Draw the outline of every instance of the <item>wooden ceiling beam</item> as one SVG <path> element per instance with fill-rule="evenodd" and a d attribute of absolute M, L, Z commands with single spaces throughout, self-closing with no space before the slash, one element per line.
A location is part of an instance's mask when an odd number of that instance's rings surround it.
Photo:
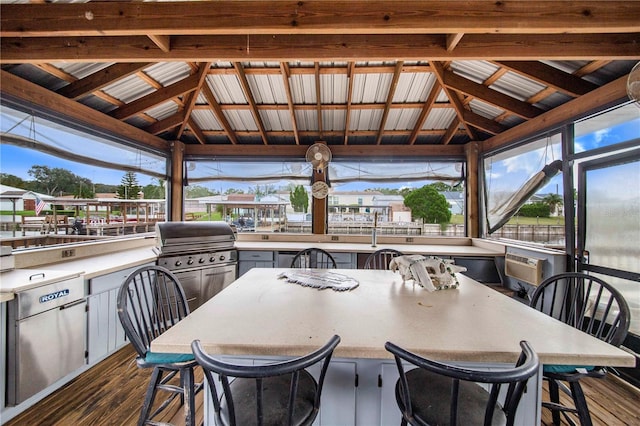
<path fill-rule="evenodd" d="M 171 37 L 166 35 L 148 35 L 148 36 L 163 52 L 167 53 L 171 51 Z"/>
<path fill-rule="evenodd" d="M 233 65 L 237 72 L 237 77 L 243 90 L 245 97 L 247 101 L 250 106 L 250 110 L 252 114 L 255 121 L 257 127 L 262 137 L 263 142 L 266 146 L 269 143 L 267 134 L 255 101 L 249 84 L 246 76 L 244 72 L 244 67 L 240 62 L 235 62 Z"/>
<path fill-rule="evenodd" d="M 577 97 L 595 89 L 599 86 L 581 78 L 565 72 L 544 63 L 537 61 L 502 61 L 497 63 L 500 67 L 505 67 L 510 70 L 534 80 L 546 86 L 550 86 L 556 90 L 573 97 Z"/>
<path fill-rule="evenodd" d="M 207 143 L 206 138 L 206 137 L 195 121 L 194 122 L 193 118 L 190 118 L 186 120 L 186 124 L 191 132 L 193 134 L 200 144 L 204 144 L 203 145 Z"/>
<path fill-rule="evenodd" d="M 540 0 L 535 2 L 523 1 L 466 1 L 463 7 L 452 7 L 450 0 L 430 1 L 356 0 L 337 2 L 330 0 L 318 0 L 303 2 L 279 1 L 245 1 L 219 0 L 214 8 L 207 2 L 190 2 L 188 6 L 181 2 L 126 3 L 122 2 L 94 2 L 82 4 L 1 4 L 0 37 L 14 37 L 62 35 L 73 36 L 129 35 L 264 34 L 325 34 L 333 33 L 354 34 L 396 34 L 400 32 L 409 34 L 432 33 L 442 34 L 463 33 L 528 33 L 547 34 L 617 32 L 637 32 L 640 2 L 619 0 L 599 1 Z"/>
<path fill-rule="evenodd" d="M 488 133 L 493 135 L 501 133 L 508 129 L 495 121 L 491 119 L 486 118 L 470 111 L 466 109 L 463 113 L 463 118 L 465 122 L 471 125 L 476 128 L 484 131 Z"/>
<path fill-rule="evenodd" d="M 451 126 L 449 127 L 450 133 L 453 132 L 453 126 L 456 130 L 460 123 L 463 125 L 467 134 L 472 141 L 477 139 L 475 131 L 463 119 L 465 108 L 455 91 L 445 86 L 444 81 L 446 71 L 442 63 L 432 61 L 431 63 L 440 86 L 442 87 L 455 111 L 457 119 L 453 119 Z M 444 139 L 444 144 L 448 144 L 448 140 Z"/>
<path fill-rule="evenodd" d="M 314 67 L 315 71 L 314 75 L 316 98 L 316 110 L 317 116 L 318 136 L 321 141 L 323 138 L 323 131 L 322 108 L 322 95 L 320 79 L 320 75 L 319 71 L 320 67 L 318 62 L 314 62 Z"/>
<path fill-rule="evenodd" d="M 455 48 L 459 43 L 464 35 L 464 33 L 457 33 L 453 34 L 447 34 L 446 39 L 446 50 L 449 52 L 453 51 Z"/>
<path fill-rule="evenodd" d="M 58 90 L 57 93 L 69 98 L 77 100 L 103 88 L 121 79 L 136 73 L 151 65 L 151 63 L 118 63 L 110 66 L 88 76 L 74 82 Z"/>
<path fill-rule="evenodd" d="M 184 79 L 173 84 L 158 90 L 135 101 L 128 103 L 110 113 L 115 118 L 122 120 L 126 119 L 170 100 L 175 97 L 195 90 L 198 86 L 200 76 L 196 75 L 192 75 Z"/>
<path fill-rule="evenodd" d="M 415 142 L 428 116 L 430 111 L 431 111 L 439 93 L 440 93 L 441 87 L 439 83 L 435 82 L 431 89 L 430 93 L 424 103 L 419 116 L 410 135 L 408 143 L 411 145 L 415 144 Z"/>
<path fill-rule="evenodd" d="M 381 65 L 377 66 L 371 65 L 356 67 L 353 74 L 382 74 L 387 73 L 392 75 L 395 71 L 395 66 L 391 65 Z M 245 68 L 246 75 L 277 75 L 281 74 L 280 67 L 265 66 L 263 67 Z M 345 66 L 339 66 L 323 65 L 320 69 L 320 75 L 343 75 L 349 73 L 348 64 Z M 311 67 L 302 65 L 291 66 L 288 62 L 284 62 L 289 66 L 290 75 L 315 75 L 315 67 Z M 422 64 L 406 65 L 403 68 L 403 72 L 420 73 L 428 73 L 432 72 L 429 64 Z M 213 75 L 234 75 L 234 68 L 213 68 L 208 72 Z"/>
<path fill-rule="evenodd" d="M 377 130 L 350 130 L 348 133 L 349 136 L 359 136 L 371 138 L 377 136 Z M 418 132 L 420 136 L 441 136 L 445 134 L 446 129 L 422 129 Z M 389 136 L 401 136 L 406 137 L 410 135 L 413 130 L 407 129 L 399 130 L 388 130 L 384 133 Z M 268 131 L 267 133 L 270 137 L 289 138 L 293 137 L 291 131 L 281 130 L 283 131 Z M 237 131 L 236 134 L 239 137 L 251 138 L 260 137 L 259 131 Z M 213 137 L 226 136 L 224 130 L 202 130 L 205 135 Z M 344 130 L 326 130 L 324 134 L 328 137 L 340 137 L 344 135 Z M 317 132 L 313 131 L 299 131 L 300 135 L 306 137 L 312 137 L 317 136 Z M 455 134 L 464 135 L 465 133 L 462 129 Z"/>
<path fill-rule="evenodd" d="M 458 130 L 461 122 L 461 121 L 456 115 L 452 121 L 443 136 L 441 140 L 443 145 L 448 145 Z"/>
<path fill-rule="evenodd" d="M 381 143 L 389 113 L 391 104 L 392 104 L 393 100 L 401 73 L 402 73 L 403 61 L 396 61 L 395 71 L 392 78 L 387 96 L 387 98 L 383 112 L 378 132 L 376 139 L 376 145 L 380 145 Z"/>
<path fill-rule="evenodd" d="M 577 70 L 572 73 L 579 77 L 590 74 L 605 66 L 611 62 L 611 60 L 594 60 L 596 61 L 591 61 L 583 66 Z"/>
<path fill-rule="evenodd" d="M 287 105 L 290 116 L 295 143 L 298 145 L 300 144 L 300 139 L 298 129 L 297 121 L 295 111 L 295 106 L 290 85 L 289 80 L 291 74 L 289 65 L 285 62 L 280 63 L 280 68 L 283 81 L 284 88 L 287 99 Z"/>
<path fill-rule="evenodd" d="M 184 115 L 181 110 L 169 116 L 150 125 L 143 129 L 151 134 L 157 135 L 174 128 L 178 126 L 185 121 Z"/>
<path fill-rule="evenodd" d="M 373 103 L 355 104 L 351 103 L 351 110 L 376 110 L 385 108 L 385 104 L 381 103 Z M 422 109 L 424 105 L 422 102 L 408 102 L 406 103 L 393 103 L 389 109 Z M 258 110 L 279 110 L 284 111 L 289 109 L 288 105 L 282 104 L 261 104 L 257 106 Z M 224 104 L 219 106 L 223 110 L 250 110 L 250 105 Z M 343 110 L 347 108 L 347 104 L 323 104 L 323 110 Z M 293 107 L 297 110 L 303 110 L 308 111 L 317 109 L 316 104 L 294 104 Z M 449 102 L 439 102 L 432 105 L 434 109 L 453 108 Z M 207 105 L 196 105 L 193 109 L 207 109 Z"/>
<path fill-rule="evenodd" d="M 192 111 L 196 103 L 201 87 L 205 84 L 208 73 L 208 70 L 211 66 L 211 62 L 199 63 L 196 75 L 198 75 L 198 83 L 196 89 L 187 95 L 187 100 L 182 111 L 184 119 L 183 121 L 177 130 L 174 139 L 179 140 L 191 116 Z M 206 141 L 201 141 L 201 143 L 206 143 Z M 195 127 L 195 122 L 192 123 Z"/>
<path fill-rule="evenodd" d="M 580 97 L 567 102 L 530 120 L 490 138 L 482 142 L 481 149 L 486 152 L 498 148 L 515 141 L 520 141 L 534 134 L 539 134 L 555 127 L 569 120 L 574 119 L 591 111 L 598 109 L 627 97 L 626 88 L 627 76 L 623 76 Z"/>
<path fill-rule="evenodd" d="M 53 65 L 49 64 L 42 63 L 40 64 L 33 64 L 38 68 L 64 81 L 71 83 L 78 81 L 78 78 Z"/>
<path fill-rule="evenodd" d="M 232 144 L 237 144 L 238 142 L 237 136 L 232 127 L 228 121 L 225 115 L 215 97 L 208 84 L 204 84 L 202 87 L 202 92 L 210 107 L 216 119 L 223 129 L 227 137 Z"/>
<path fill-rule="evenodd" d="M 355 62 L 352 61 L 348 63 L 347 75 L 348 81 L 347 93 L 346 102 L 345 121 L 344 136 L 343 138 L 344 142 L 344 146 L 348 144 L 351 117 L 352 107 L 353 90 L 355 69 Z"/>
<path fill-rule="evenodd" d="M 414 158 L 438 156 L 455 157 L 464 155 L 464 145 L 420 145 L 404 146 L 400 149 L 393 145 L 381 145 L 377 146 L 367 145 L 352 145 L 331 145 L 330 147 L 334 158 L 368 158 L 383 157 L 388 159 L 404 157 Z M 216 144 L 194 145 L 185 145 L 185 155 L 197 157 L 202 156 L 209 156 L 222 157 L 226 156 L 247 158 L 247 150 L 251 149 L 251 158 L 255 159 L 263 157 L 292 158 L 303 159 L 308 148 L 306 145 L 220 145 Z"/>
<path fill-rule="evenodd" d="M 220 36 L 173 36 L 171 52 L 165 53 L 145 36 L 107 37 L 48 37 L 36 38 L 0 37 L 0 64 L 53 62 L 62 61 L 91 63 L 98 62 L 118 62 L 219 61 L 221 57 L 230 62 L 265 61 L 353 61 L 358 60 L 385 61 L 391 58 L 407 61 L 424 61 L 426 57 L 434 61 L 491 59 L 496 61 L 519 60 L 625 60 L 636 60 L 638 56 L 638 33 L 626 34 L 570 34 L 556 35 L 466 34 L 453 51 L 447 51 L 441 35 L 338 35 Z"/>
<path fill-rule="evenodd" d="M 498 108 L 508 111 L 525 119 L 530 119 L 542 113 L 543 111 L 525 102 L 516 99 L 512 97 L 488 88 L 483 85 L 456 74 L 451 71 L 445 70 L 443 74 L 443 84 L 444 86 L 490 104 Z"/>
<path fill-rule="evenodd" d="M 54 112 L 60 116 L 84 125 L 123 139 L 137 142 L 145 147 L 169 153 L 170 149 L 168 142 L 143 130 L 127 124 L 84 105 L 57 94 L 0 69 L 0 79 L 3 83 L 0 87 L 0 95 L 6 99 L 18 99 L 42 110 Z"/>
<path fill-rule="evenodd" d="M 507 69 L 503 68 L 499 68 L 499 69 L 495 71 L 492 75 L 485 79 L 482 84 L 487 87 L 491 86 L 493 84 L 500 79 L 503 75 L 507 73 Z"/>

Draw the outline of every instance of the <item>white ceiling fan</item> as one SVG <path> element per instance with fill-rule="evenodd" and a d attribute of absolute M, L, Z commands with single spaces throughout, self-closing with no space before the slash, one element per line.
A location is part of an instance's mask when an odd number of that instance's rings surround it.
<path fill-rule="evenodd" d="M 306 161 L 310 163 L 315 170 L 320 172 L 324 170 L 332 160 L 332 154 L 328 146 L 324 143 L 320 142 L 316 142 L 307 149 L 306 154 Z"/>
<path fill-rule="evenodd" d="M 332 155 L 328 146 L 324 143 L 320 142 L 316 142 L 307 149 L 305 157 L 307 162 L 311 164 L 314 170 L 322 174 L 332 160 Z M 325 176 L 325 180 L 318 180 L 313 183 L 312 188 L 312 194 L 314 198 L 323 199 L 328 195 L 328 186 Z"/>

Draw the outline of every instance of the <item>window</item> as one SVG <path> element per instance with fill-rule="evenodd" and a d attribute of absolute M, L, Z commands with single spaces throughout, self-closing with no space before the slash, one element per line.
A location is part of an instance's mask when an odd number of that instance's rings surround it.
<path fill-rule="evenodd" d="M 632 103 L 610 109 L 601 113 L 584 119 L 574 124 L 574 153 L 580 153 L 606 147 L 640 138 L 640 114 L 637 106 Z"/>
<path fill-rule="evenodd" d="M 65 127 L 57 123 L 3 106 L 1 116 L 2 143 L 0 147 L 3 191 L 12 188 L 22 191 L 22 196 L 11 201 L 3 199 L 1 209 L 6 220 L 14 223 L 5 226 L 2 236 L 17 236 L 29 232 L 23 224 L 25 218 L 35 216 L 34 223 L 39 217 L 51 224 L 48 228 L 54 231 L 78 233 L 93 235 L 112 235 L 153 230 L 153 223 L 158 220 L 164 220 L 166 211 L 166 194 L 164 183 L 166 178 L 167 162 L 163 156 L 131 147 L 123 141 L 114 141 L 88 132 Z M 14 202 L 17 210 L 13 214 Z"/>
<path fill-rule="evenodd" d="M 486 235 L 495 238 L 507 238 L 523 241 L 564 246 L 563 186 L 561 173 L 557 173 L 562 165 L 556 161 L 562 159 L 561 150 L 561 134 L 553 134 L 496 154 L 487 156 L 484 160 L 484 194 Z"/>
<path fill-rule="evenodd" d="M 333 161 L 326 172 L 329 189 L 327 198 L 328 233 L 370 234 L 376 214 L 378 218 L 379 233 L 400 234 L 427 234 L 464 236 L 464 206 L 463 163 L 459 161 L 407 161 L 386 159 L 373 161 Z M 302 159 L 298 160 L 250 162 L 240 159 L 209 160 L 201 159 L 188 159 L 187 164 L 189 186 L 185 192 L 185 210 L 204 219 L 229 221 L 238 224 L 240 218 L 250 217 L 256 225 L 250 228 L 241 227 L 243 231 L 311 233 L 312 217 L 311 166 Z M 420 218 L 412 218 L 411 211 L 403 205 L 403 194 L 426 185 L 435 183 L 447 205 L 455 205 L 452 221 L 445 228 L 439 224 L 423 224 Z M 307 196 L 294 201 L 293 194 L 298 187 Z"/>

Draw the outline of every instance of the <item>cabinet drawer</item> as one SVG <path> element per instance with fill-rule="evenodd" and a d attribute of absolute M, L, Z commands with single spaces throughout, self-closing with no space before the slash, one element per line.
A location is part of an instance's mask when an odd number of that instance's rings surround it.
<path fill-rule="evenodd" d="M 239 251 L 239 260 L 242 261 L 246 260 L 259 261 L 273 261 L 273 251 Z"/>
<path fill-rule="evenodd" d="M 93 278 L 89 282 L 89 294 L 95 294 L 110 290 L 115 288 L 119 288 L 125 279 L 130 273 L 139 268 L 145 266 L 153 265 L 155 263 L 147 263 L 149 264 L 140 265 L 128 268 Z"/>

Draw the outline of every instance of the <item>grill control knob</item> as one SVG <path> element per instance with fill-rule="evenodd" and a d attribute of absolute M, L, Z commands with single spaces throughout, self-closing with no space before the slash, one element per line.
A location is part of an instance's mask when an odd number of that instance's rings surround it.
<path fill-rule="evenodd" d="M 188 265 L 192 265 L 194 263 L 194 259 L 190 258 L 189 258 L 187 262 Z"/>
<path fill-rule="evenodd" d="M 205 259 L 204 258 L 200 258 L 199 260 L 199 264 L 200 262 L 201 264 L 205 262 Z"/>
<path fill-rule="evenodd" d="M 215 257 L 213 256 L 211 256 L 209 260 L 210 262 L 214 262 L 215 261 Z"/>
<path fill-rule="evenodd" d="M 219 261 L 223 261 L 225 258 L 224 254 L 223 256 L 222 254 L 219 259 L 221 260 Z"/>
<path fill-rule="evenodd" d="M 175 266 L 178 267 L 182 265 L 182 262 L 179 260 L 175 262 Z"/>

